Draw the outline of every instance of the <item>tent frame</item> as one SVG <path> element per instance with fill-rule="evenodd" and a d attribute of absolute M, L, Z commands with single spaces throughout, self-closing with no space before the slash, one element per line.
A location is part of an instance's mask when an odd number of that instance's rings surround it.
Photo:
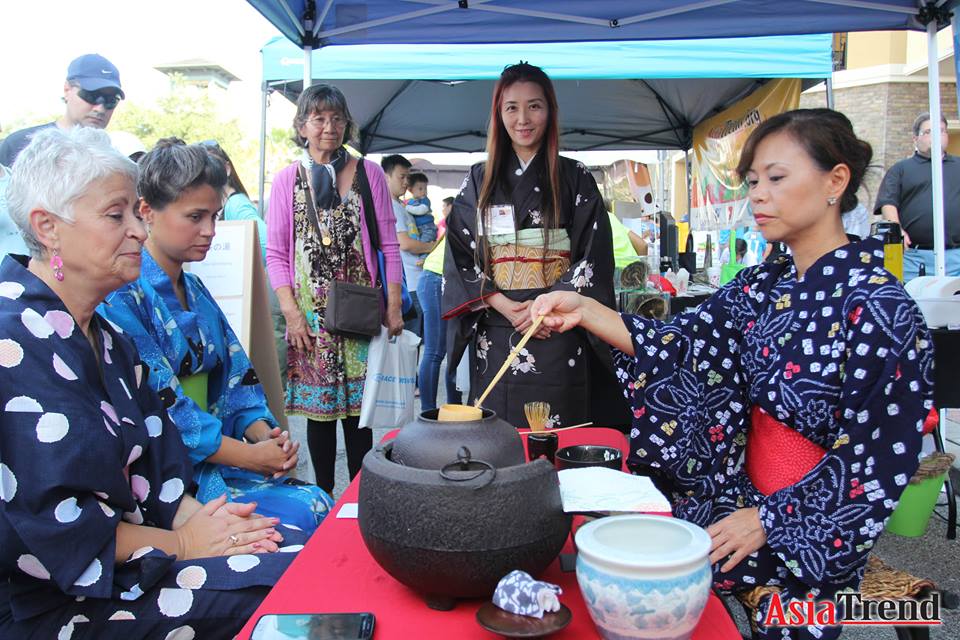
<path fill-rule="evenodd" d="M 454 10 L 469 10 L 535 18 L 614 29 L 624 26 L 713 7 L 735 3 L 739 0 L 702 0 L 677 4 L 670 8 L 616 18 L 601 19 L 562 13 L 538 11 L 494 4 L 500 0 L 396 0 L 412 4 L 430 5 L 425 8 L 417 9 L 337 28 L 322 30 L 323 23 L 336 0 L 325 0 L 318 17 L 316 0 L 305 0 L 302 19 L 298 20 L 287 0 L 276 0 L 299 32 L 304 55 L 304 89 L 312 84 L 312 51 L 324 42 L 336 36 Z M 928 45 L 928 91 L 931 122 L 939 123 L 941 119 L 938 48 L 936 39 L 937 29 L 951 24 L 951 12 L 947 5 L 950 0 L 917 0 L 916 8 L 868 0 L 803 0 L 804 2 L 870 10 L 912 16 L 926 28 Z M 937 276 L 946 276 L 945 245 L 946 236 L 942 194 L 943 180 L 942 160 L 943 142 L 939 126 L 932 126 L 932 140 L 931 153 L 934 229 L 935 272 Z M 260 166 L 265 167 L 266 111 L 262 108 Z M 832 85 L 828 83 L 828 105 L 832 106 Z M 263 102 L 265 106 L 268 89 L 265 82 Z M 260 186 L 262 194 L 264 176 L 261 171 Z"/>

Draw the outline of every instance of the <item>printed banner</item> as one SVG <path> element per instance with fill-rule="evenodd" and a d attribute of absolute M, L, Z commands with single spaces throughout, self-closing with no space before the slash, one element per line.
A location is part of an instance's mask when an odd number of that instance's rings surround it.
<path fill-rule="evenodd" d="M 772 116 L 798 107 L 801 88 L 800 79 L 781 79 L 772 81 L 721 113 L 699 124 L 694 130 L 691 190 L 691 228 L 698 231 L 717 230 L 752 224 L 746 188 L 735 172 L 742 148 L 750 134 L 761 122 Z"/>

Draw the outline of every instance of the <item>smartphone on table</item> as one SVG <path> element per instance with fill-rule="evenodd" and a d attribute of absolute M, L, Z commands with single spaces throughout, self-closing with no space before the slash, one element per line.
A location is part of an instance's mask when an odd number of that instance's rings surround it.
<path fill-rule="evenodd" d="M 251 636 L 251 640 L 370 640 L 373 636 L 375 618 L 372 613 L 324 613 L 322 614 L 265 614 L 259 618 Z"/>

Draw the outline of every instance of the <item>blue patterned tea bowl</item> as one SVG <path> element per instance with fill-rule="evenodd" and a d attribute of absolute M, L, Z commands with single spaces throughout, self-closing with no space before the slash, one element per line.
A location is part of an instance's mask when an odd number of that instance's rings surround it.
<path fill-rule="evenodd" d="M 661 516 L 639 515 L 621 515 L 598 519 L 580 527 L 575 537 L 578 553 L 576 571 L 579 585 L 590 614 L 602 637 L 608 640 L 632 639 L 655 640 L 685 640 L 690 638 L 708 600 L 712 579 L 708 555 L 711 542 L 706 530 L 682 520 Z"/>

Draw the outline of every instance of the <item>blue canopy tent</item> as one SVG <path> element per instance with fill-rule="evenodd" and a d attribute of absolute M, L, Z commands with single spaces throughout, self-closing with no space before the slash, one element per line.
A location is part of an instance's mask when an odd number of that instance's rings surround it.
<path fill-rule="evenodd" d="M 399 152 L 478 151 L 483 150 L 493 84 L 504 66 L 525 59 L 544 67 L 554 81 L 563 114 L 562 146 L 569 150 L 616 149 L 689 149 L 693 126 L 757 89 L 771 77 L 793 77 L 818 82 L 831 74 L 831 35 L 819 34 L 802 36 L 668 41 L 578 43 L 576 47 L 555 43 L 500 45 L 358 45 L 330 46 L 310 52 L 313 81 L 333 82 L 344 92 L 360 130 L 357 146 L 361 152 Z M 274 38 L 263 47 L 263 88 L 261 137 L 265 136 L 266 94 L 276 90 L 294 101 L 303 88 L 301 51 L 284 37 Z M 265 147 L 261 139 L 261 193 Z"/>
<path fill-rule="evenodd" d="M 716 38 L 880 30 L 925 30 L 928 35 L 928 76 L 931 120 L 937 122 L 941 116 L 936 31 L 948 25 L 957 0 L 709 0 L 476 0 L 247 0 L 297 46 L 305 49 L 304 79 L 311 81 L 311 49 L 340 44 L 436 44 L 568 42 Z M 945 230 L 942 198 L 934 197 L 934 233 L 937 275 L 945 274 Z M 932 177 L 934 195 L 942 193 L 942 141 L 938 127 L 932 127 Z"/>
<path fill-rule="evenodd" d="M 331 46 L 310 52 L 313 80 L 335 83 L 344 92 L 360 128 L 358 147 L 363 152 L 482 151 L 484 144 L 492 87 L 503 67 L 523 59 L 542 66 L 554 81 L 563 115 L 562 147 L 569 150 L 610 149 L 689 149 L 693 126 L 756 89 L 769 78 L 786 77 L 822 80 L 831 74 L 831 35 L 809 35 L 786 38 L 751 38 L 721 40 L 622 42 L 617 41 L 581 43 L 576 46 L 550 43 L 503 45 L 375 45 Z M 303 87 L 300 51 L 286 39 L 277 37 L 262 48 L 264 89 L 279 91 L 294 101 Z"/>

